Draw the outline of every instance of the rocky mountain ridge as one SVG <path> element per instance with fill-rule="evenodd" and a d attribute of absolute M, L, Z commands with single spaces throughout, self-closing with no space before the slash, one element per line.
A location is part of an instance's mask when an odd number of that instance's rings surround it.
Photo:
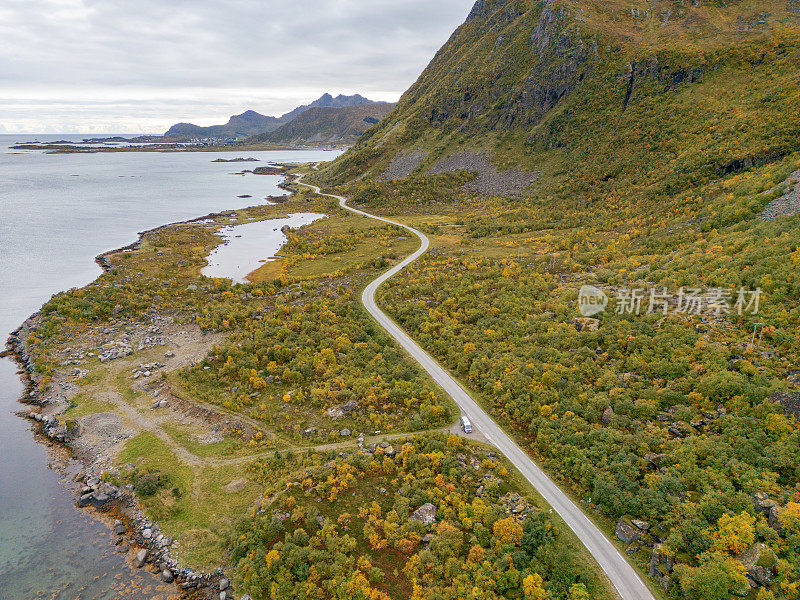
<path fill-rule="evenodd" d="M 324 170 L 332 182 L 343 182 L 360 176 L 365 166 L 371 176 L 381 175 L 395 158 L 411 151 L 426 155 L 415 171 L 422 174 L 440 159 L 467 149 L 489 154 L 500 170 L 519 167 L 532 171 L 552 158 L 561 165 L 569 153 L 571 164 L 601 148 L 609 154 L 609 174 L 647 162 L 650 145 L 676 145 L 675 156 L 689 158 L 692 145 L 703 149 L 685 169 L 708 176 L 723 174 L 784 155 L 798 144 L 792 141 L 797 130 L 786 117 L 796 101 L 793 56 L 800 43 L 800 9 L 795 1 L 737 2 L 658 0 L 650 3 L 559 0 L 478 0 L 463 25 L 458 28 L 380 126 L 368 131 L 354 149 Z M 748 120 L 748 139 L 730 133 Z M 754 68 L 772 74 L 753 81 Z M 737 109 L 733 110 L 720 104 L 726 94 Z M 651 143 L 642 144 L 644 129 Z"/>
<path fill-rule="evenodd" d="M 352 145 L 366 131 L 378 123 L 394 108 L 394 103 L 377 102 L 366 104 L 338 108 L 332 107 L 313 107 L 304 111 L 292 120 L 276 129 L 250 137 L 247 143 L 259 143 L 266 142 L 280 144 L 317 144 Z"/>
<path fill-rule="evenodd" d="M 225 125 L 201 126 L 190 123 L 178 123 L 169 128 L 163 137 L 173 139 L 200 138 L 231 139 L 243 138 L 263 133 L 273 131 L 290 122 L 306 111 L 313 108 L 331 108 L 335 109 L 374 104 L 372 101 L 358 94 L 348 96 L 341 94 L 335 97 L 327 93 L 309 104 L 299 106 L 279 117 L 264 115 L 252 110 L 248 110 L 240 114 L 231 116 Z"/>

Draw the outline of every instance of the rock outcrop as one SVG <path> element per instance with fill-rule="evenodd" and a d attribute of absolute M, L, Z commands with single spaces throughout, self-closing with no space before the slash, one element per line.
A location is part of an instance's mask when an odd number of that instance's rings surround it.
<path fill-rule="evenodd" d="M 626 544 L 631 544 L 637 541 L 641 538 L 641 531 L 623 517 L 619 519 L 615 528 L 615 533 L 616 537 Z"/>
<path fill-rule="evenodd" d="M 412 513 L 410 519 L 419 521 L 426 525 L 432 525 L 436 520 L 436 509 L 434 505 L 430 503 L 425 503 Z"/>
<path fill-rule="evenodd" d="M 772 582 L 777 561 L 775 554 L 767 545 L 759 542 L 752 545 L 737 556 L 737 558 L 744 566 L 749 577 L 761 586 L 769 586 Z"/>

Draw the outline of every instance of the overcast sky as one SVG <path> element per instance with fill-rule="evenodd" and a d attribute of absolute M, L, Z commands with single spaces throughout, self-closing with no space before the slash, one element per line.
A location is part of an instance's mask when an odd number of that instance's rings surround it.
<path fill-rule="evenodd" d="M 463 22 L 475 0 L 1 0 L 0 5 L 0 37 L 3 57 L 0 61 L 0 133 L 37 132 L 70 133 L 160 133 L 177 121 L 187 121 L 205 125 L 225 122 L 229 116 L 250 108 L 265 114 L 281 114 L 326 92 L 364 95 L 372 99 L 394 101 L 412 83 L 456 27 Z"/>

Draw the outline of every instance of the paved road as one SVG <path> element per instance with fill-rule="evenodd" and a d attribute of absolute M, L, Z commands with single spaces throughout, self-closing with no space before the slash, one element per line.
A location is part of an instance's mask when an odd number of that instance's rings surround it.
<path fill-rule="evenodd" d="M 347 206 L 345 198 L 321 193 L 318 187 L 303 183 L 320 194 L 337 199 L 344 209 L 377 220 L 399 226 L 417 236 L 422 243 L 419 249 L 368 285 L 363 292 L 362 301 L 368 311 L 390 335 L 402 345 L 454 400 L 464 414 L 468 415 L 473 424 L 497 449 L 503 453 L 536 489 L 574 532 L 596 560 L 616 589 L 622 600 L 655 600 L 653 595 L 629 563 L 608 539 L 560 489 L 460 386 L 450 375 L 377 306 L 375 294 L 378 287 L 425 253 L 429 247 L 429 240 L 424 234 L 411 227 Z"/>

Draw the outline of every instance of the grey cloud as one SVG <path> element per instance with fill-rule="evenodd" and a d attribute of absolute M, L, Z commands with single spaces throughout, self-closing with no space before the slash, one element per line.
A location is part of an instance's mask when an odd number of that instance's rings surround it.
<path fill-rule="evenodd" d="M 60 118 L 67 118 L 65 107 L 72 106 L 74 128 L 92 121 L 92 106 L 80 112 L 87 94 L 103 98 L 124 96 L 126 88 L 137 91 L 129 100 L 139 104 L 153 126 L 189 119 L 204 121 L 225 116 L 219 112 L 234 107 L 279 112 L 327 91 L 381 95 L 383 99 L 396 99 L 414 80 L 455 27 L 462 23 L 474 0 L 298 0 L 292 1 L 126 0 L 6 0 L 0 8 L 0 38 L 7 49 L 0 68 L 0 98 L 17 98 L 13 114 L 0 103 L 0 121 L 11 131 L 21 122 L 46 122 L 50 117 L 40 103 L 48 98 L 61 104 Z M 107 105 L 94 116 L 113 125 L 112 106 Z M 188 114 L 165 114 L 158 118 L 154 111 L 171 107 L 188 110 Z M 174 98 L 165 102 L 164 90 L 174 90 Z M 155 100 L 147 101 L 147 91 L 151 90 Z M 130 127 L 130 116 L 119 126 Z M 233 90 L 239 97 L 227 97 Z M 254 100 L 264 105 L 246 104 Z"/>

